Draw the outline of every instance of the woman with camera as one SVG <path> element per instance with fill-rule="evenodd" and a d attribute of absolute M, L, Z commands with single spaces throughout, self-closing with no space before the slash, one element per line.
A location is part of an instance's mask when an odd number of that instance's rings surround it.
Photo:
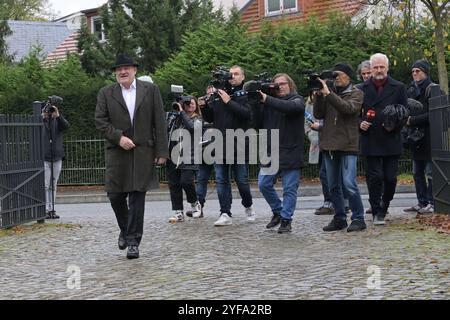
<path fill-rule="evenodd" d="M 169 219 L 169 223 L 184 222 L 183 199 L 182 189 L 185 191 L 187 199 L 191 206 L 192 217 L 197 218 L 201 217 L 201 207 L 198 201 L 194 182 L 195 174 L 198 169 L 198 165 L 194 163 L 194 155 L 199 149 L 199 141 L 195 141 L 194 130 L 201 130 L 201 113 L 197 101 L 194 96 L 184 97 L 178 102 L 174 102 L 172 106 L 175 111 L 169 114 L 167 121 L 169 136 L 169 150 L 170 158 L 166 164 L 166 171 L 168 179 L 172 206 L 173 216 Z M 201 131 L 199 136 L 201 138 Z"/>

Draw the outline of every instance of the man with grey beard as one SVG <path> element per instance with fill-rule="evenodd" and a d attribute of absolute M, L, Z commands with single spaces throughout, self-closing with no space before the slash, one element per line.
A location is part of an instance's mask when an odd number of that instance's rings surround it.
<path fill-rule="evenodd" d="M 397 181 L 398 162 L 399 158 L 402 153 L 401 124 L 392 128 L 386 125 L 386 120 L 383 116 L 383 111 L 387 106 L 399 104 L 405 106 L 407 105 L 407 92 L 404 84 L 394 79 L 388 75 L 389 65 L 389 60 L 387 56 L 380 53 L 376 53 L 370 57 L 372 76 L 359 87 L 364 93 L 364 98 L 362 108 L 362 120 L 360 124 L 360 130 L 361 134 L 360 141 L 361 154 L 365 157 L 366 182 L 369 190 L 369 200 L 372 210 L 374 225 L 385 225 L 385 218 L 390 202 L 393 198 L 395 192 Z"/>

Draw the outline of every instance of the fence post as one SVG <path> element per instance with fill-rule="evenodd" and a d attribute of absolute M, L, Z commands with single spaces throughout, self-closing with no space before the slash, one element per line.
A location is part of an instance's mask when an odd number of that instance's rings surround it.
<path fill-rule="evenodd" d="M 431 143 L 433 194 L 435 212 L 450 214 L 450 115 L 449 96 L 443 95 L 437 86 L 432 88 L 429 103 L 429 116 Z"/>

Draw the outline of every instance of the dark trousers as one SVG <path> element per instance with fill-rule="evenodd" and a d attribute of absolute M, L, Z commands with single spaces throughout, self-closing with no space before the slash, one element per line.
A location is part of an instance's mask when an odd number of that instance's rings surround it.
<path fill-rule="evenodd" d="M 143 233 L 144 212 L 145 206 L 145 198 L 146 192 L 132 191 L 134 192 L 118 193 L 107 192 L 107 194 L 116 216 L 117 221 L 122 234 L 127 241 L 128 245 L 139 245 L 141 241 Z M 127 196 L 128 198 L 128 204 L 127 201 Z"/>
<path fill-rule="evenodd" d="M 324 197 L 324 202 L 331 202 L 331 200 L 328 183 L 325 163 L 323 160 L 323 156 L 321 152 L 319 155 L 319 177 L 321 182 L 323 195 Z"/>
<path fill-rule="evenodd" d="M 371 206 L 373 215 L 386 213 L 390 203 L 394 196 L 397 182 L 397 176 L 399 156 L 367 156 L 365 160 L 366 181 L 369 193 L 369 202 Z"/>
<path fill-rule="evenodd" d="M 189 203 L 193 203 L 197 202 L 197 196 L 194 183 L 196 170 L 184 169 L 177 169 L 173 163 L 169 160 L 166 167 L 170 193 L 172 206 L 172 210 L 183 210 L 183 195 L 182 191 L 184 190 L 186 194 L 187 200 Z"/>
<path fill-rule="evenodd" d="M 433 204 L 432 183 L 432 160 L 419 160 L 413 159 L 413 173 L 416 191 L 417 198 L 420 205 L 425 206 L 429 204 Z"/>

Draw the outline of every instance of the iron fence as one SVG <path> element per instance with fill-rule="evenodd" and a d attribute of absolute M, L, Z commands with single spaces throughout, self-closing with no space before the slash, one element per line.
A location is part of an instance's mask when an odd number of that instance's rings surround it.
<path fill-rule="evenodd" d="M 432 89 L 431 97 L 429 101 L 429 112 L 431 143 L 431 152 L 433 167 L 432 166 L 433 184 L 433 192 L 435 212 L 450 213 L 450 102 L 449 95 L 443 95 L 437 87 L 436 87 Z"/>
<path fill-rule="evenodd" d="M 104 150 L 105 140 L 100 138 L 88 138 L 84 139 L 69 139 L 64 142 L 66 156 L 58 185 L 99 185 L 104 184 L 105 165 Z M 317 164 L 307 164 L 309 143 L 305 143 L 305 148 L 304 153 L 306 166 L 302 170 L 302 177 L 310 179 L 318 177 L 319 173 L 319 168 Z M 407 153 L 400 159 L 399 168 L 399 173 L 412 173 L 412 165 L 409 154 Z M 257 181 L 259 169 L 258 165 L 249 165 L 249 181 Z M 160 183 L 167 183 L 167 179 L 164 166 L 158 168 Z M 358 160 L 358 175 L 364 176 L 364 166 L 363 161 Z M 210 180 L 214 182 L 214 172 Z"/>

